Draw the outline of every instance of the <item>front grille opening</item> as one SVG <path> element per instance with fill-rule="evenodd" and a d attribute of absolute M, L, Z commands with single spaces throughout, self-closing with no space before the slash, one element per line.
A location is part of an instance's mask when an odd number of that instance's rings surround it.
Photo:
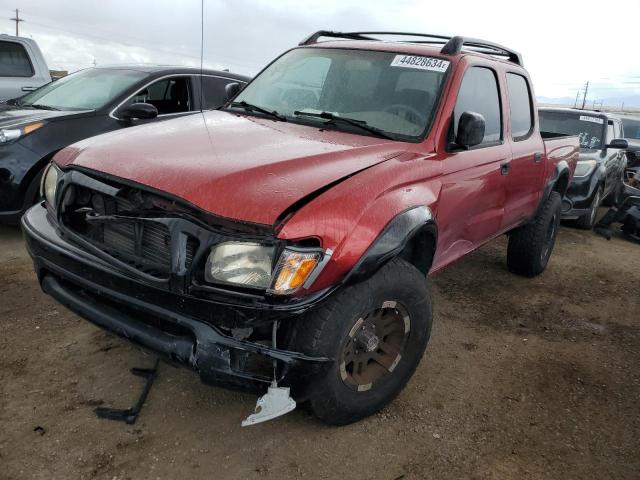
<path fill-rule="evenodd" d="M 133 191 L 125 192 L 122 197 L 115 197 L 77 185 L 72 185 L 66 190 L 63 203 L 62 221 L 65 226 L 109 255 L 134 268 L 155 277 L 164 278 L 170 273 L 171 261 L 171 235 L 168 227 L 163 223 L 141 218 L 141 213 L 152 207 L 138 192 Z M 195 251 L 193 242 L 191 242 L 191 260 Z"/>
<path fill-rule="evenodd" d="M 199 241 L 194 237 L 189 236 L 187 239 L 186 249 L 185 266 L 188 270 L 193 263 L 196 254 L 198 250 L 199 245 Z"/>

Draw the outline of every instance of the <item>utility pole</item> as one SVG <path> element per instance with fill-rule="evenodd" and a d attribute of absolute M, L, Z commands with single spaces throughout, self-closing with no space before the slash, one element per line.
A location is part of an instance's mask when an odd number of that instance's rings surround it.
<path fill-rule="evenodd" d="M 574 102 L 574 108 L 577 108 L 578 99 L 580 94 L 580 89 L 579 89 L 576 94 L 576 98 Z"/>
<path fill-rule="evenodd" d="M 585 85 L 584 95 L 583 96 L 582 108 L 584 111 L 585 106 L 586 98 L 588 90 L 589 85 L 589 81 L 587 81 Z"/>
<path fill-rule="evenodd" d="M 11 21 L 15 21 L 15 27 L 16 31 L 15 35 L 16 37 L 19 36 L 19 22 L 22 22 L 26 20 L 20 18 L 19 15 L 19 9 L 16 9 L 15 12 L 16 12 L 15 17 L 10 19 Z"/>

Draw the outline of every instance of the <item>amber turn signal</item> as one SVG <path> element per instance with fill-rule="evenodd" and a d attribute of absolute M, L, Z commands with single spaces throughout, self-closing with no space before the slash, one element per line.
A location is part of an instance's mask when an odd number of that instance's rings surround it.
<path fill-rule="evenodd" d="M 271 289 L 272 293 L 281 294 L 291 293 L 303 285 L 320 260 L 321 253 L 316 251 L 312 252 L 303 252 L 285 249 L 282 254 L 276 267 L 273 284 Z"/>

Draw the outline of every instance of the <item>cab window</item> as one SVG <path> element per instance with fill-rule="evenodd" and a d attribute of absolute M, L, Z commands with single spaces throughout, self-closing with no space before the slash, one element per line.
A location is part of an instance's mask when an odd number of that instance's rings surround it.
<path fill-rule="evenodd" d="M 614 122 L 610 120 L 609 120 L 607 125 L 607 129 L 606 144 L 610 143 L 611 140 L 615 138 L 614 126 Z"/>
<path fill-rule="evenodd" d="M 30 77 L 34 75 L 34 71 L 31 62 L 25 49 L 20 43 L 5 41 L 0 41 L 0 76 L 9 77 Z"/>
<path fill-rule="evenodd" d="M 148 103 L 156 107 L 159 115 L 173 114 L 178 113 L 187 112 L 191 110 L 192 100 L 189 77 L 173 77 L 160 80 L 142 89 L 135 94 L 129 103 Z"/>
<path fill-rule="evenodd" d="M 466 110 L 481 114 L 485 120 L 485 134 L 481 144 L 490 144 L 502 140 L 502 123 L 498 84 L 496 76 L 493 70 L 483 67 L 471 67 L 465 74 L 460 89 L 454 111 L 454 139 L 457 132 L 458 123 L 461 116 Z"/>
<path fill-rule="evenodd" d="M 511 136 L 514 141 L 522 140 L 528 137 L 533 125 L 533 111 L 530 90 L 527 81 L 523 76 L 512 73 L 507 73 L 506 75 L 509 98 L 509 102 L 511 129 Z"/>

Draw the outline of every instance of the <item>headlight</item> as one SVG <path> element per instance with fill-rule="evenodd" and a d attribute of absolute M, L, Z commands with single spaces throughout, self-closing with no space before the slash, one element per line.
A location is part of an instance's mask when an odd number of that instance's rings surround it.
<path fill-rule="evenodd" d="M 264 246 L 256 243 L 228 242 L 212 247 L 205 268 L 205 281 L 212 283 L 220 283 L 266 289 L 270 284 L 274 250 L 273 246 Z"/>
<path fill-rule="evenodd" d="M 34 131 L 42 127 L 45 124 L 42 122 L 37 122 L 29 124 L 6 129 L 0 129 L 0 144 L 7 143 L 17 139 Z"/>
<path fill-rule="evenodd" d="M 594 160 L 585 160 L 581 161 L 578 161 L 577 164 L 574 175 L 574 177 L 585 177 L 591 174 L 595 168 L 598 163 Z"/>
<path fill-rule="evenodd" d="M 54 163 L 50 163 L 45 172 L 42 179 L 41 188 L 41 194 L 49 205 L 54 208 L 56 207 L 55 199 L 60 173 L 59 169 Z"/>
<path fill-rule="evenodd" d="M 205 268 L 205 280 L 210 283 L 224 284 L 264 289 L 275 294 L 289 294 L 301 287 L 312 276 L 312 272 L 319 273 L 319 265 L 324 257 L 327 261 L 331 255 L 330 250 L 324 253 L 318 250 L 307 250 L 290 247 L 283 251 L 274 269 L 272 269 L 275 247 L 248 242 L 227 242 L 222 244 L 212 247 Z"/>

